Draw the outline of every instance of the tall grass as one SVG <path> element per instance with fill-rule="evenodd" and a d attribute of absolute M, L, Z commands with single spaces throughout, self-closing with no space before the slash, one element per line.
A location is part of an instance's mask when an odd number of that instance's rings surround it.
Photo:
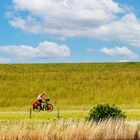
<path fill-rule="evenodd" d="M 106 121 L 98 123 L 98 124 L 94 122 L 85 122 L 83 121 L 79 122 L 67 121 L 65 122 L 63 121 L 48 123 L 31 122 L 20 122 L 13 124 L 8 123 L 7 125 L 5 124 L 1 125 L 0 136 L 0 140 L 103 140 L 101 139 L 108 140 L 129 140 L 127 139 L 134 140 L 139 139 L 138 133 L 138 129 L 137 125 L 132 125 L 124 123 L 124 121 L 116 120 L 106 120 Z"/>
<path fill-rule="evenodd" d="M 140 92 L 140 63 L 107 63 L 109 64 L 102 63 L 96 64 L 34 64 L 24 65 L 26 64 L 20 65 L 0 65 L 0 108 L 15 108 L 20 109 L 29 107 L 33 102 L 36 98 L 39 92 L 43 90 L 47 93 L 47 95 L 51 100 L 54 105 L 58 105 L 62 108 L 73 108 L 90 107 L 98 103 L 104 103 L 106 102 L 115 104 L 126 108 L 132 107 L 136 108 L 140 107 L 139 100 L 140 102 L 139 90 Z"/>

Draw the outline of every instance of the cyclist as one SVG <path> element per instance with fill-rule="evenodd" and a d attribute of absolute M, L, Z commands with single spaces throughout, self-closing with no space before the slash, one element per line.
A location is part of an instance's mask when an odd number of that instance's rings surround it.
<path fill-rule="evenodd" d="M 38 95 L 37 100 L 37 102 L 38 100 L 40 104 L 40 108 L 43 109 L 43 101 L 45 98 L 45 92 L 42 92 Z"/>

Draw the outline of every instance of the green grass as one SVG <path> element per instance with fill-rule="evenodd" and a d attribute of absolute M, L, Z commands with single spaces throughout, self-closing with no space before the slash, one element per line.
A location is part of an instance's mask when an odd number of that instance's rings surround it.
<path fill-rule="evenodd" d="M 35 121 L 40 120 L 44 121 L 43 120 L 47 121 L 47 120 L 51 121 L 49 120 L 53 120 L 53 121 L 58 119 L 69 120 L 79 120 L 83 119 L 84 120 L 88 114 L 87 112 L 80 112 L 82 111 L 77 112 L 73 111 L 75 112 L 69 111 L 71 112 L 67 111 L 62 111 L 60 114 L 59 118 L 56 116 L 58 116 L 56 111 L 52 111 L 54 112 L 33 112 L 32 114 L 32 118 L 30 119 L 30 115 L 29 112 L 12 112 L 14 113 L 10 112 L 12 113 L 8 112 L 6 113 L 7 112 L 0 113 L 0 120 L 6 120 L 17 121 L 24 120 L 22 121 L 27 120 L 34 120 Z"/>
<path fill-rule="evenodd" d="M 129 120 L 138 120 L 139 122 L 140 118 L 140 112 L 126 112 L 127 118 Z"/>
<path fill-rule="evenodd" d="M 74 120 L 76 121 L 81 120 L 85 120 L 89 113 L 89 112 L 85 111 L 87 112 L 77 111 L 61 111 L 60 114 L 59 118 L 57 118 L 57 112 L 55 111 L 51 112 L 32 112 L 32 118 L 30 119 L 30 116 L 29 112 L 11 112 L 11 113 L 9 112 L 5 113 L 7 112 L 0 113 L 0 119 L 1 121 L 8 120 L 12 122 L 17 121 L 15 122 L 20 121 L 26 121 L 30 120 L 34 121 L 49 121 L 53 120 L 51 121 L 60 120 L 58 119 L 63 120 Z M 125 112 L 126 116 L 127 116 L 126 120 L 140 120 L 140 112 Z"/>
<path fill-rule="evenodd" d="M 51 103 L 56 107 L 58 106 L 63 109 L 73 109 L 90 108 L 95 105 L 101 103 L 112 103 L 122 108 L 140 108 L 140 98 L 139 94 L 140 88 L 140 63 L 134 63 L 112 63 L 80 64 L 22 64 L 0 65 L 0 111 L 10 110 L 12 111 L 16 110 L 20 110 L 25 111 L 29 109 L 40 91 L 46 91 L 47 97 L 51 99 Z"/>

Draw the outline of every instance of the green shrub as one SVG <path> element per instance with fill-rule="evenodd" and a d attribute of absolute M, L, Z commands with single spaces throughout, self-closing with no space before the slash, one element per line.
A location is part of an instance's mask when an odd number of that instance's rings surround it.
<path fill-rule="evenodd" d="M 110 104 L 112 105 L 108 104 L 101 104 L 97 105 L 98 106 L 92 108 L 90 111 L 89 115 L 88 120 L 101 121 L 105 119 L 109 119 L 110 118 L 114 119 L 121 118 L 119 119 L 124 119 L 126 118 L 125 114 L 120 110 L 122 109 L 120 109 L 114 105 Z"/>

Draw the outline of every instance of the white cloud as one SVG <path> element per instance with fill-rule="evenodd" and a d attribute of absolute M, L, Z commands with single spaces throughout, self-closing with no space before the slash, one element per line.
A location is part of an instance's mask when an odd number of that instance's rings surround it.
<path fill-rule="evenodd" d="M 19 28 L 25 31 L 36 34 L 39 33 L 43 32 L 43 28 L 41 26 L 35 19 L 30 16 L 29 16 L 25 19 L 24 19 L 17 17 L 19 18 L 16 17 L 11 21 L 10 22 L 11 25 L 16 28 Z"/>
<path fill-rule="evenodd" d="M 70 55 L 70 48 L 69 50 L 68 46 L 64 45 L 59 45 L 53 42 L 52 42 L 44 41 L 46 42 L 42 42 L 36 47 L 24 45 L 18 45 L 20 46 L 15 45 L 5 46 L 0 46 L 0 54 L 1 54 L 13 57 L 13 58 L 26 59 L 30 59 L 35 58 L 39 59 L 41 58 L 45 59 L 50 58 L 62 58 L 69 57 Z"/>
<path fill-rule="evenodd" d="M 140 47 L 140 22 L 135 15 L 132 10 L 128 10 L 128 6 L 127 8 L 121 6 L 116 2 L 112 0 L 13 0 L 13 4 L 16 12 L 20 15 L 20 11 L 21 12 L 25 11 L 29 13 L 26 17 L 20 16 L 14 17 L 9 21 L 12 26 L 16 28 L 19 28 L 25 31 L 32 33 L 40 33 L 51 34 L 61 38 L 66 37 L 74 37 L 81 36 L 101 39 L 104 40 L 111 40 L 122 41 L 128 43 L 133 46 Z"/>
<path fill-rule="evenodd" d="M 96 51 L 92 48 L 86 48 L 86 51 L 92 53 Z"/>
<path fill-rule="evenodd" d="M 121 60 L 118 62 L 128 62 L 128 60 Z"/>
<path fill-rule="evenodd" d="M 136 58 L 137 56 L 137 54 L 133 52 L 126 47 L 117 47 L 113 48 L 103 48 L 99 51 L 107 55 L 112 56 L 119 56 L 123 57 Z"/>

